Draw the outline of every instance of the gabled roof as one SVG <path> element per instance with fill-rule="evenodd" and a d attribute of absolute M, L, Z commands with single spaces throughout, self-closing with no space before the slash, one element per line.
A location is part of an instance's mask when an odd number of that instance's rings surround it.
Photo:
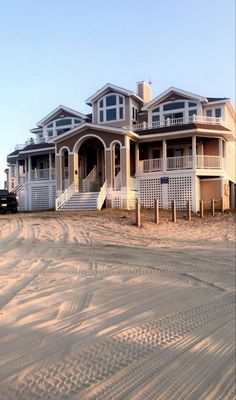
<path fill-rule="evenodd" d="M 135 93 L 131 91 L 115 85 L 108 83 L 100 89 L 91 96 L 86 100 L 86 104 L 91 105 L 97 99 L 105 92 L 109 89 L 113 90 L 114 91 L 134 98 L 138 101 L 142 103 L 144 102 L 142 98 L 140 97 Z"/>
<path fill-rule="evenodd" d="M 87 115 L 83 114 L 72 109 L 64 106 L 63 105 L 59 105 L 59 106 L 52 111 L 52 112 L 47 115 L 36 124 L 39 127 L 46 124 L 49 120 L 51 120 L 54 115 L 55 115 L 60 111 L 64 111 L 71 114 L 76 117 L 86 120 L 87 119 Z"/>
<path fill-rule="evenodd" d="M 207 102 L 207 100 L 205 97 L 201 96 L 198 95 L 191 92 L 185 91 L 175 87 L 170 87 L 152 100 L 143 107 L 143 110 L 146 110 L 151 106 L 159 102 L 163 99 L 168 95 L 175 93 L 179 95 L 184 97 L 202 102 Z"/>
<path fill-rule="evenodd" d="M 101 124 L 97 124 L 85 122 L 83 123 L 82 123 L 76 127 L 66 132 L 65 133 L 55 137 L 51 137 L 48 141 L 48 143 L 55 143 L 59 142 L 65 138 L 65 137 L 69 137 L 81 131 L 83 131 L 87 129 L 91 129 L 106 132 L 111 132 L 123 135 L 127 134 L 127 130 L 123 128 L 112 127 L 110 126 L 105 126 Z"/>

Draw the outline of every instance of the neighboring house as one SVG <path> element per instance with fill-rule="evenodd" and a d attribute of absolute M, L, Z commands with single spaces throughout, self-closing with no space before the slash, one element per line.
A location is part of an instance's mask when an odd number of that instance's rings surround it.
<path fill-rule="evenodd" d="M 154 199 L 158 198 L 162 208 L 170 208 L 172 199 L 176 199 L 177 209 L 185 209 L 187 201 L 191 201 L 193 211 L 198 212 L 200 199 L 204 201 L 205 207 L 209 207 L 211 198 L 215 199 L 218 207 L 222 197 L 225 208 L 235 207 L 235 111 L 229 99 L 204 97 L 172 87 L 153 99 L 151 97 L 151 86 L 145 82 L 138 82 L 136 93 L 111 84 L 106 85 L 87 99 L 86 103 L 92 107 L 92 115 L 85 115 L 65 107 L 61 106 L 37 123 L 37 128 L 31 130 L 36 136 L 35 142 L 17 149 L 8 156 L 8 169 L 15 165 L 15 178 L 20 200 L 20 209 L 31 210 L 53 208 L 57 196 L 56 208 L 61 210 L 92 209 L 100 209 L 105 202 L 107 207 L 129 209 L 134 207 L 136 197 L 140 197 L 142 206 L 148 208 L 153 207 Z"/>

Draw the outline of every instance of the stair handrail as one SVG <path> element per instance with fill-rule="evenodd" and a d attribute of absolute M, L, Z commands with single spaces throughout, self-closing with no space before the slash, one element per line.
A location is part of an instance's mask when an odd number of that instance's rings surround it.
<path fill-rule="evenodd" d="M 74 182 L 56 199 L 55 204 L 56 211 L 57 210 L 59 210 L 64 203 L 68 202 L 69 198 L 70 199 L 74 192 Z"/>
<path fill-rule="evenodd" d="M 86 177 L 86 178 L 83 179 L 83 190 L 84 192 L 89 191 L 90 182 L 95 181 L 96 181 L 97 175 L 97 167 L 95 164 L 93 168 L 90 172 Z"/>
<path fill-rule="evenodd" d="M 106 179 L 103 185 L 100 190 L 99 194 L 97 198 L 97 209 L 100 210 L 101 210 L 103 204 L 106 198 L 107 194 L 107 181 Z"/>
<path fill-rule="evenodd" d="M 115 177 L 114 180 L 114 188 L 116 191 L 121 190 L 121 169 Z"/>
<path fill-rule="evenodd" d="M 13 189 L 12 189 L 10 193 L 17 194 L 17 192 L 19 192 L 23 187 L 23 185 L 21 184 L 16 185 Z"/>

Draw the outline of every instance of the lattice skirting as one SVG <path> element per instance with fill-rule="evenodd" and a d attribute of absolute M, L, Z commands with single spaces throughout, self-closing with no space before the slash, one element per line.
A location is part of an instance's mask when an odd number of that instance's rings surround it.
<path fill-rule="evenodd" d="M 192 203 L 193 189 L 192 191 L 193 183 L 193 176 L 176 176 L 174 177 L 169 177 L 169 183 L 165 183 L 161 184 L 160 178 L 154 178 L 140 179 L 139 187 L 141 206 L 145 208 L 153 208 L 155 199 L 159 199 L 160 208 L 166 208 L 170 209 L 172 200 L 175 200 L 177 209 L 186 209 L 186 204 L 189 199 Z"/>
<path fill-rule="evenodd" d="M 145 208 L 153 208 L 154 206 L 154 201 L 155 199 L 159 199 L 161 209 L 162 207 L 163 209 L 162 189 L 162 185 L 160 183 L 160 179 L 158 178 L 151 178 L 149 179 L 144 179 L 140 180 L 140 198 L 141 206 Z"/>

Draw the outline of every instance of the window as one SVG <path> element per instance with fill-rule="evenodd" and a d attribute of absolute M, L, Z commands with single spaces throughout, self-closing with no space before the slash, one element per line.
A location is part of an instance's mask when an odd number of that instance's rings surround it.
<path fill-rule="evenodd" d="M 116 95 L 110 95 L 112 96 L 107 96 L 106 99 L 106 105 L 107 107 L 116 105 Z"/>
<path fill-rule="evenodd" d="M 132 107 L 132 117 L 133 121 L 135 121 L 136 122 L 138 118 L 138 109 L 136 107 Z"/>
<path fill-rule="evenodd" d="M 53 136 L 53 130 L 49 130 L 48 129 L 47 134 L 49 137 Z"/>
<path fill-rule="evenodd" d="M 57 130 L 57 136 L 58 136 L 68 131 L 69 130 L 71 129 L 69 128 L 65 128 L 67 129 L 61 129 Z"/>
<path fill-rule="evenodd" d="M 74 123 L 76 124 L 80 124 L 81 122 L 81 120 L 79 119 L 74 119 Z"/>
<path fill-rule="evenodd" d="M 114 108 L 106 110 L 106 120 L 109 121 L 115 120 L 117 119 L 116 114 L 116 108 Z"/>
<path fill-rule="evenodd" d="M 221 108 L 217 108 L 216 110 L 215 108 L 215 116 L 216 118 L 220 118 L 221 116 Z"/>
<path fill-rule="evenodd" d="M 159 113 L 160 111 L 160 107 L 158 107 L 154 109 L 153 108 L 152 113 Z"/>
<path fill-rule="evenodd" d="M 66 118 L 68 119 L 63 119 L 56 121 L 56 126 L 61 126 L 70 125 L 71 123 L 71 119 Z"/>
<path fill-rule="evenodd" d="M 172 110 L 185 108 L 185 103 L 183 102 L 177 102 L 173 103 L 165 104 L 163 107 L 163 111 L 167 111 Z"/>
<path fill-rule="evenodd" d="M 206 116 L 208 117 L 212 117 L 212 110 L 210 109 L 211 110 L 206 110 Z"/>
<path fill-rule="evenodd" d="M 153 116 L 152 117 L 152 122 L 159 122 L 160 120 L 160 116 L 159 115 L 155 115 Z"/>
<path fill-rule="evenodd" d="M 124 112 L 125 114 L 124 103 L 124 96 L 117 94 L 109 94 L 100 99 L 98 103 L 98 108 L 99 122 L 102 123 L 102 122 L 115 121 L 123 120 L 125 119 Z"/>
<path fill-rule="evenodd" d="M 193 110 L 189 110 L 189 117 L 192 117 L 193 115 L 197 115 L 197 110 L 195 109 Z"/>
<path fill-rule="evenodd" d="M 53 123 L 51 123 L 47 125 L 48 128 L 52 128 L 53 127 Z"/>
<path fill-rule="evenodd" d="M 197 105 L 197 103 L 191 102 L 189 102 L 189 107 L 196 107 Z"/>

